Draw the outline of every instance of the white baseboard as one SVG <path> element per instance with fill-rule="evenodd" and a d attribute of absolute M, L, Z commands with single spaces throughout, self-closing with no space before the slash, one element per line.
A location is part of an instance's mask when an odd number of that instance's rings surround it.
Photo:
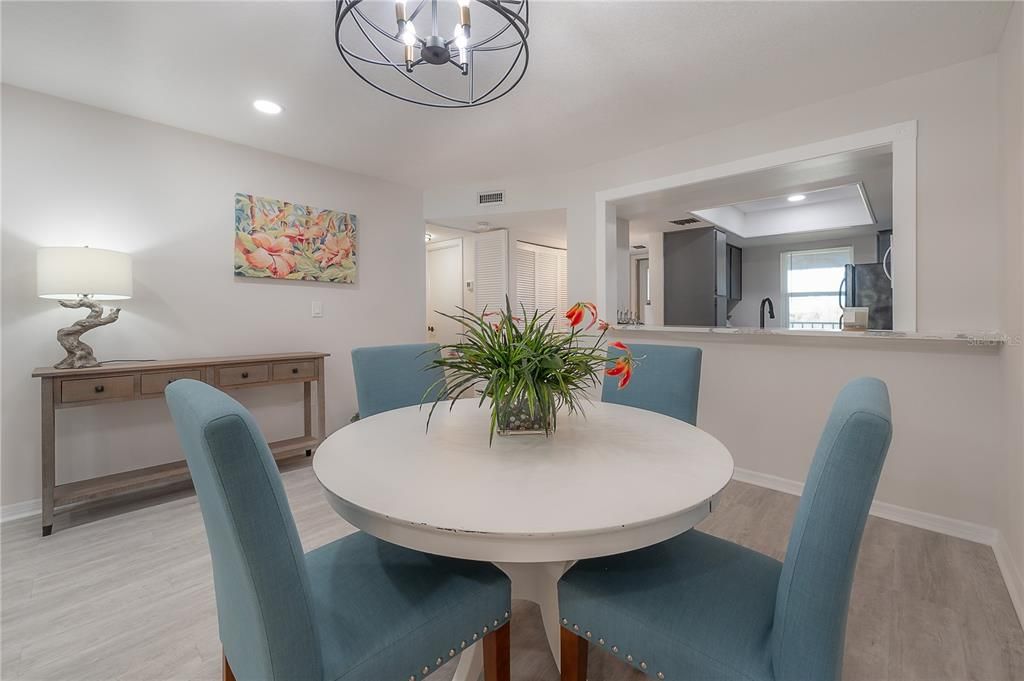
<path fill-rule="evenodd" d="M 885 502 L 874 501 L 870 510 L 871 515 L 942 534 L 991 546 L 1019 620 L 1024 627 L 1024 578 L 1012 555 L 1002 533 L 994 528 L 908 508 Z M 796 481 L 745 469 L 737 468 L 734 472 L 734 479 L 751 484 L 798 496 L 803 492 L 803 483 Z"/>
<path fill-rule="evenodd" d="M 995 556 L 1014 607 L 1021 625 L 1024 626 L 1024 576 L 1016 562 L 1002 533 L 998 533 L 995 542 L 992 546 Z"/>
<path fill-rule="evenodd" d="M 41 514 L 41 499 L 37 498 L 21 502 L 5 505 L 0 508 L 0 523 L 11 521 L 33 516 L 37 516 Z"/>
<path fill-rule="evenodd" d="M 969 522 L 958 520 L 885 502 L 874 501 L 870 510 L 871 515 L 951 536 L 992 546 L 995 542 L 998 535 L 998 530 Z M 796 481 L 745 469 L 737 468 L 734 473 L 734 478 L 740 481 L 798 496 L 802 494 L 803 483 Z"/>

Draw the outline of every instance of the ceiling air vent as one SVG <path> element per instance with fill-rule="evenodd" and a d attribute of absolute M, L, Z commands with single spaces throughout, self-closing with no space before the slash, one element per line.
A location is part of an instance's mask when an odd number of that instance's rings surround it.
<path fill-rule="evenodd" d="M 682 226 L 690 225 L 695 224 L 700 222 L 700 220 L 696 218 L 686 218 L 675 220 L 670 221 L 671 224 Z"/>
<path fill-rule="evenodd" d="M 503 205 L 504 201 L 504 191 L 488 191 L 478 193 L 478 205 L 485 206 Z"/>

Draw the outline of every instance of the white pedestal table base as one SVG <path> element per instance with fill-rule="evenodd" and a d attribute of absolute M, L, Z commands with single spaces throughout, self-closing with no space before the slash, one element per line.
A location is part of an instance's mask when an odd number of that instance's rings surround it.
<path fill-rule="evenodd" d="M 512 584 L 512 599 L 531 601 L 539 606 L 546 635 L 556 666 L 560 667 L 560 641 L 557 584 L 562 575 L 573 565 L 575 561 L 560 561 L 543 563 L 494 563 L 509 576 Z M 481 645 L 474 645 L 461 654 L 459 663 L 452 681 L 479 681 L 483 670 L 483 651 Z"/>

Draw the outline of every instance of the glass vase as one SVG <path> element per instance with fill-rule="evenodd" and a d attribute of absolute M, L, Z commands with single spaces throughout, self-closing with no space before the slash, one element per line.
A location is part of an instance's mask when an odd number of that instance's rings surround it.
<path fill-rule="evenodd" d="M 495 404 L 497 412 L 497 428 L 498 434 L 504 436 L 526 434 L 543 434 L 547 433 L 544 414 L 538 409 L 531 415 L 528 402 L 522 399 L 516 400 L 506 399 L 499 399 Z"/>

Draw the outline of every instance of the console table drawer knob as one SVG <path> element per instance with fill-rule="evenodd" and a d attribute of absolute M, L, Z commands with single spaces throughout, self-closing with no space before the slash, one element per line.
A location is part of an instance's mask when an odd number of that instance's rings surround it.
<path fill-rule="evenodd" d="M 242 372 L 241 374 L 241 378 L 246 379 L 249 377 L 249 373 L 247 372 Z"/>
<path fill-rule="evenodd" d="M 95 390 L 96 393 L 100 393 L 104 392 L 104 387 L 102 384 L 95 386 L 94 390 Z"/>

